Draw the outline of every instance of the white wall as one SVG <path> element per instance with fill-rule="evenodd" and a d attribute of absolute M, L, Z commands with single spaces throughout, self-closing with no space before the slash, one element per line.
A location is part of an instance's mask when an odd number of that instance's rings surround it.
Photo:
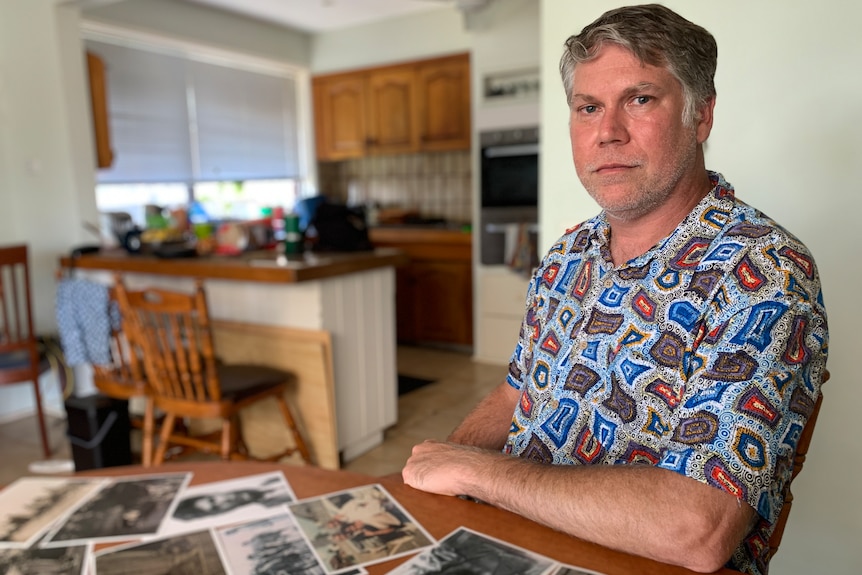
<path fill-rule="evenodd" d="M 721 2 L 670 0 L 663 3 L 710 30 L 717 39 L 719 51 L 715 126 L 707 148 L 707 166 L 723 173 L 736 189 L 739 197 L 764 211 L 800 237 L 813 252 L 820 269 L 829 316 L 831 381 L 825 387 L 823 405 L 805 468 L 794 484 L 795 501 L 783 542 L 770 572 L 783 575 L 819 573 L 857 575 L 862 572 L 862 500 L 859 487 L 862 474 L 862 448 L 853 430 L 862 400 L 862 386 L 857 385 L 851 363 L 860 341 L 857 329 L 862 317 L 856 297 L 860 284 L 858 214 L 862 213 L 862 195 L 856 169 L 862 159 L 862 75 L 858 64 L 862 59 L 858 28 L 862 7 L 841 0 L 766 2 L 727 0 Z M 540 220 L 542 245 L 548 247 L 564 229 L 599 211 L 577 180 L 571 160 L 567 129 L 568 111 L 556 67 L 564 40 L 604 12 L 621 4 L 605 0 L 586 3 L 567 0 L 541 0 L 543 153 L 541 169 Z"/>
<path fill-rule="evenodd" d="M 55 0 L 31 0 L 27 2 L 4 1 L 0 9 L 0 171 L 0 244 L 27 243 L 30 249 L 32 291 L 36 329 L 41 332 L 54 331 L 54 293 L 57 258 L 72 246 L 93 240 L 84 229 L 83 221 L 96 222 L 92 142 L 82 53 L 78 49 L 78 26 L 77 9 L 55 6 Z M 29 382 L 0 388 L 0 418 L 8 418 L 22 412 L 32 412 L 33 396 Z M 61 411 L 60 390 L 55 378 L 49 374 L 40 379 L 46 405 L 50 410 Z"/>
<path fill-rule="evenodd" d="M 460 13 L 451 8 L 442 8 L 336 31 L 317 34 L 313 37 L 310 65 L 313 74 L 321 74 L 400 62 L 444 54 L 469 51 L 469 36 L 466 31 Z"/>
<path fill-rule="evenodd" d="M 185 1 L 165 0 L 113 0 L 102 5 L 97 2 L 83 12 L 86 19 L 131 27 L 146 32 L 153 32 L 182 39 L 191 42 L 208 45 L 303 66 L 309 66 L 311 38 L 308 34 Z"/>

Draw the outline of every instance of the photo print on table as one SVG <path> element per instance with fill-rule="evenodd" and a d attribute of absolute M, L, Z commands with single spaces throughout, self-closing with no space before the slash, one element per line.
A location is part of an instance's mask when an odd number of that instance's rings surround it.
<path fill-rule="evenodd" d="M 554 560 L 481 533 L 462 527 L 449 534 L 436 545 L 389 572 L 389 575 L 435 575 L 471 573 L 492 573 L 496 575 L 539 575 L 547 573 L 556 563 Z"/>
<path fill-rule="evenodd" d="M 17 480 L 0 491 L 0 548 L 10 548 L 27 549 L 53 526 L 106 484 L 105 480 L 49 477 L 25 477 Z"/>
<path fill-rule="evenodd" d="M 45 547 L 63 546 L 90 541 L 108 541 L 127 540 L 156 535 L 162 523 L 172 509 L 177 496 L 190 480 L 192 473 L 145 475 L 114 479 L 72 513 L 54 530 L 46 538 Z"/>
<path fill-rule="evenodd" d="M 197 532 L 187 533 L 162 539 L 139 542 L 103 549 L 95 553 L 94 558 L 95 571 L 99 575 L 126 575 L 130 572 L 160 574 L 182 574 L 229 575 L 210 529 Z M 145 569 L 134 570 L 132 566 L 145 566 Z"/>
<path fill-rule="evenodd" d="M 569 565 L 559 565 L 549 573 L 552 575 L 606 575 L 606 574 L 595 571 Z"/>
<path fill-rule="evenodd" d="M 289 504 L 290 510 L 329 574 L 349 568 L 380 562 L 424 549 L 434 544 L 434 540 L 395 500 L 380 484 L 374 484 L 341 491 Z"/>
<path fill-rule="evenodd" d="M 177 503 L 160 528 L 159 536 L 200 530 L 206 528 L 246 522 L 284 513 L 287 509 L 286 504 L 297 500 L 282 472 L 270 472 L 240 478 L 209 483 L 187 487 L 177 498 Z"/>
<path fill-rule="evenodd" d="M 28 549 L 0 549 L 0 573 L 11 575 L 19 574 L 24 575 L 36 574 L 41 575 L 57 574 L 70 575 L 85 575 L 87 563 L 87 544 L 67 547 L 47 548 L 32 547 Z"/>
<path fill-rule="evenodd" d="M 221 527 L 216 529 L 216 539 L 221 549 L 230 572 L 236 574 L 257 574 L 326 575 L 328 572 L 301 531 L 293 515 L 285 509 L 282 514 L 256 521 L 235 525 Z M 353 568 L 346 571 L 340 571 L 338 575 L 355 575 L 366 573 L 364 569 Z"/>

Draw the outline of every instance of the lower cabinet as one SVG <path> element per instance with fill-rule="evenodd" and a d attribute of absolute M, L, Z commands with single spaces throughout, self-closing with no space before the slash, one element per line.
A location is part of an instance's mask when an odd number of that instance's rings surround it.
<path fill-rule="evenodd" d="M 397 338 L 400 343 L 439 344 L 473 348 L 473 295 L 471 234 L 455 230 L 432 230 L 405 228 L 378 228 L 371 231 L 372 242 L 377 246 L 395 247 L 405 252 L 410 259 L 409 263 L 396 268 L 396 320 Z"/>

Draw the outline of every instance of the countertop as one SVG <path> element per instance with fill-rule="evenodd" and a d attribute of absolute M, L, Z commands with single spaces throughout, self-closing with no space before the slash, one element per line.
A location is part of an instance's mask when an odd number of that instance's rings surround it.
<path fill-rule="evenodd" d="M 459 225 L 455 226 L 417 226 L 406 224 L 404 225 L 382 225 L 369 228 L 369 239 L 376 245 L 383 245 L 411 243 L 470 245 L 472 241 L 472 232 Z"/>
<path fill-rule="evenodd" d="M 408 260 L 403 251 L 395 248 L 382 247 L 369 251 L 320 253 L 308 252 L 301 255 L 289 256 L 286 263 L 279 264 L 273 251 L 259 251 L 247 252 L 237 256 L 203 256 L 187 258 L 160 258 L 153 255 L 130 254 L 122 250 L 106 250 L 73 258 L 66 256 L 60 258 L 59 265 L 65 269 L 82 269 L 216 279 L 278 283 L 294 283 L 328 278 L 382 267 L 404 265 Z"/>

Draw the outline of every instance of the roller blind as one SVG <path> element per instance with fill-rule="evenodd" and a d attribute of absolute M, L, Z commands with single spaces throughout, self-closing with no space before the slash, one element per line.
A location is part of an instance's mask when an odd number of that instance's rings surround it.
<path fill-rule="evenodd" d="M 115 156 L 114 165 L 97 173 L 98 183 L 133 183 L 227 181 L 299 178 L 296 91 L 295 79 L 284 75 L 269 74 L 104 42 L 86 41 L 86 48 L 105 60 L 109 119 Z"/>

